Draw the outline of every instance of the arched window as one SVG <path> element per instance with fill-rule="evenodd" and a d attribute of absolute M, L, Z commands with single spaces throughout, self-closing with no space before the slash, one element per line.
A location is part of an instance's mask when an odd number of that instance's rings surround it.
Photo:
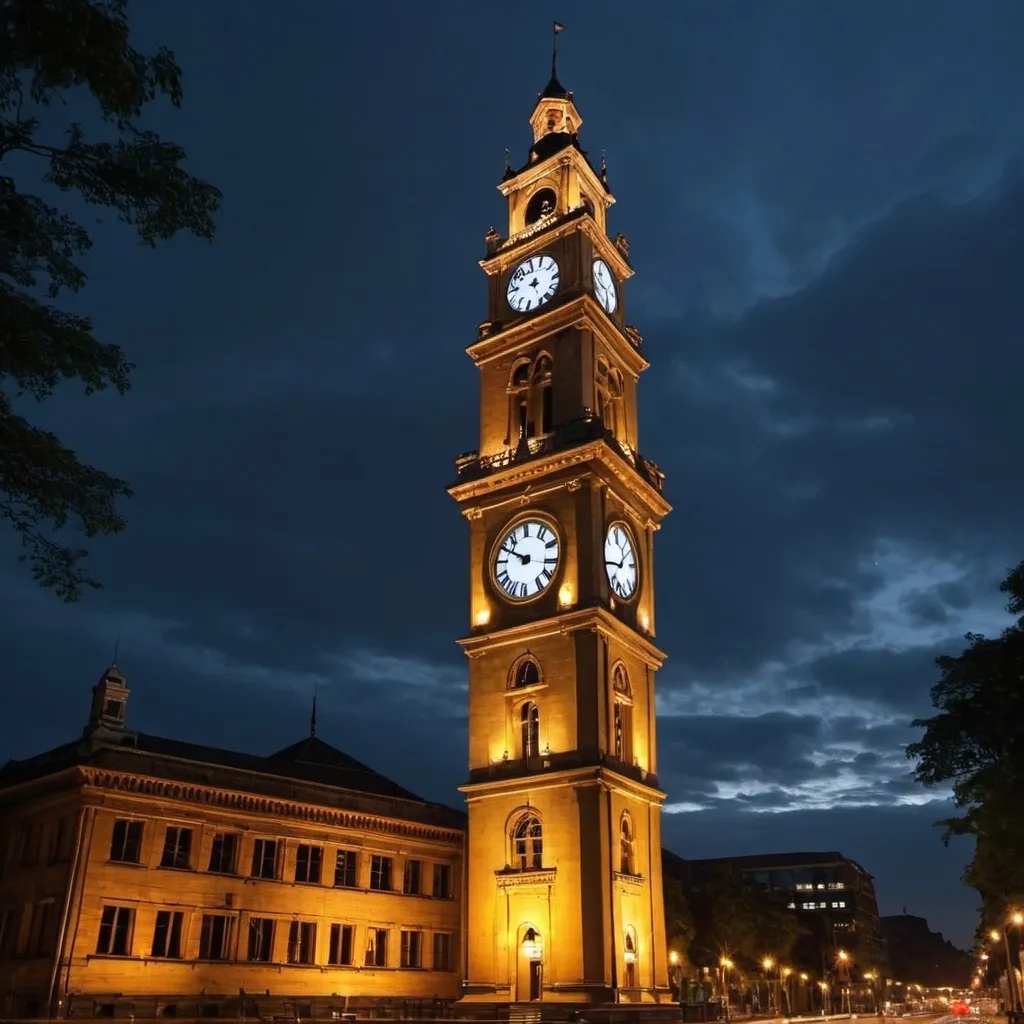
<path fill-rule="evenodd" d="M 613 671 L 613 753 L 615 758 L 630 765 L 633 761 L 633 714 L 632 689 L 624 666 L 620 663 L 616 665 Z"/>
<path fill-rule="evenodd" d="M 634 841 L 633 829 L 631 819 L 628 813 L 624 812 L 621 817 L 620 826 L 620 874 L 635 876 Z"/>
<path fill-rule="evenodd" d="M 618 371 L 610 367 L 605 360 L 600 359 L 597 366 L 596 395 L 597 414 L 605 428 L 616 438 L 620 437 L 621 425 L 621 411 L 623 392 L 622 377 Z"/>
<path fill-rule="evenodd" d="M 539 753 L 539 709 L 536 703 L 529 701 L 522 705 L 520 710 L 521 754 L 523 758 L 536 757 Z"/>
<path fill-rule="evenodd" d="M 542 218 L 554 212 L 557 201 L 557 195 L 553 189 L 545 187 L 533 194 L 528 202 L 525 215 L 525 222 L 528 227 Z"/>
<path fill-rule="evenodd" d="M 521 871 L 541 870 L 543 865 L 543 843 L 541 822 L 538 816 L 528 812 L 518 819 L 512 831 L 512 865 Z"/>
<path fill-rule="evenodd" d="M 547 435 L 552 429 L 552 387 L 553 365 L 551 358 L 543 353 L 537 360 L 534 368 L 532 382 L 532 392 L 535 405 L 533 418 L 535 423 L 539 424 L 541 434 Z"/>
<path fill-rule="evenodd" d="M 553 430 L 553 401 L 552 394 L 553 362 L 549 355 L 542 353 L 534 360 L 522 359 L 513 366 L 507 391 L 509 398 L 509 424 L 505 444 L 514 445 L 525 439 L 549 433 Z"/>
<path fill-rule="evenodd" d="M 542 680 L 539 664 L 531 656 L 525 656 L 515 664 L 509 680 L 510 688 L 521 688 L 539 684 Z"/>

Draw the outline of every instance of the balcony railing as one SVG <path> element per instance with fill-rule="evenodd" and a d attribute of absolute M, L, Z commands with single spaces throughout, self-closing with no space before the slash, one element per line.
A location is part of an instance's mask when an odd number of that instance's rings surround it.
<path fill-rule="evenodd" d="M 521 439 L 515 447 L 510 446 L 497 453 L 482 456 L 476 451 L 465 453 L 456 458 L 457 484 L 473 481 L 515 465 L 523 464 L 540 457 L 602 440 L 624 461 L 635 469 L 645 481 L 662 494 L 664 485 L 664 474 L 654 462 L 645 458 L 628 444 L 616 438 L 597 416 L 587 412 L 583 417 L 556 426 L 551 433 L 537 437 Z"/>

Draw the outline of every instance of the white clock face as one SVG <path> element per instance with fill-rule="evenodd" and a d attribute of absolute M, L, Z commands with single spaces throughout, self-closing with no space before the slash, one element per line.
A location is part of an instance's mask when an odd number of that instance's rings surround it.
<path fill-rule="evenodd" d="M 519 521 L 504 534 L 495 552 L 493 569 L 495 582 L 507 597 L 516 601 L 523 601 L 537 596 L 548 588 L 557 570 L 559 561 L 559 540 L 553 529 L 544 522 L 528 519 Z"/>
<path fill-rule="evenodd" d="M 605 564 L 608 581 L 614 593 L 623 600 L 629 600 L 636 591 L 638 578 L 637 561 L 633 537 L 627 528 L 621 523 L 614 523 L 608 529 L 604 546 Z"/>
<path fill-rule="evenodd" d="M 595 296 L 602 307 L 609 315 L 614 314 L 617 308 L 617 291 L 614 276 L 605 262 L 600 259 L 595 259 L 593 263 L 593 280 Z"/>
<path fill-rule="evenodd" d="M 537 309 L 551 300 L 558 290 L 560 275 L 559 267 L 555 259 L 549 255 L 538 255 L 529 258 L 520 264 L 510 276 L 507 288 L 507 299 L 510 306 L 514 311 L 521 313 Z"/>

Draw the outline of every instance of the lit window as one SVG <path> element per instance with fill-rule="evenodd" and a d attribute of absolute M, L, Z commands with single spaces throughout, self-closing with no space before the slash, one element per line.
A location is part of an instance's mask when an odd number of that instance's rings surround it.
<path fill-rule="evenodd" d="M 541 870 L 543 861 L 543 843 L 541 822 L 535 815 L 526 814 L 519 819 L 513 831 L 513 862 L 515 866 L 524 871 L 533 870 Z"/>

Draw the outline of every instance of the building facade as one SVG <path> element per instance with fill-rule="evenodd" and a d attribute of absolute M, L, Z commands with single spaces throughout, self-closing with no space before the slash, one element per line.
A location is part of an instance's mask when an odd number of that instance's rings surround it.
<path fill-rule="evenodd" d="M 126 727 L 127 684 L 113 666 L 94 688 L 92 711 L 83 739 L 0 769 L 0 1016 L 329 1016 L 384 997 L 419 1000 L 458 998 L 462 973 L 462 861 L 465 815 L 420 799 L 317 738 L 312 723 L 309 737 L 265 758 L 135 733 Z"/>
<path fill-rule="evenodd" d="M 491 229 L 486 238 L 487 314 L 468 353 L 479 370 L 480 430 L 478 449 L 457 459 L 457 481 L 449 490 L 470 524 L 470 633 L 461 643 L 469 659 L 469 735 L 467 911 L 465 1000 L 489 1001 L 652 1002 L 669 997 L 661 872 L 661 834 L 655 727 L 655 674 L 665 658 L 654 643 L 653 537 L 669 508 L 659 470 L 637 450 L 637 380 L 646 367 L 639 331 L 625 322 L 623 284 L 632 275 L 626 238 L 608 236 L 606 214 L 614 201 L 603 166 L 596 170 L 579 144 L 580 114 L 554 71 L 531 116 L 533 143 L 523 167 L 507 169 L 499 188 L 508 203 L 507 235 Z"/>
<path fill-rule="evenodd" d="M 839 949 L 849 955 L 850 969 L 858 976 L 868 973 L 883 977 L 889 973 L 888 947 L 879 914 L 873 878 L 862 865 L 835 851 L 823 852 L 781 853 L 686 861 L 692 883 L 699 886 L 701 878 L 716 870 L 727 869 L 749 878 L 760 889 L 805 921 L 809 930 L 820 939 L 826 961 L 822 966 L 823 973 L 834 968 Z"/>

